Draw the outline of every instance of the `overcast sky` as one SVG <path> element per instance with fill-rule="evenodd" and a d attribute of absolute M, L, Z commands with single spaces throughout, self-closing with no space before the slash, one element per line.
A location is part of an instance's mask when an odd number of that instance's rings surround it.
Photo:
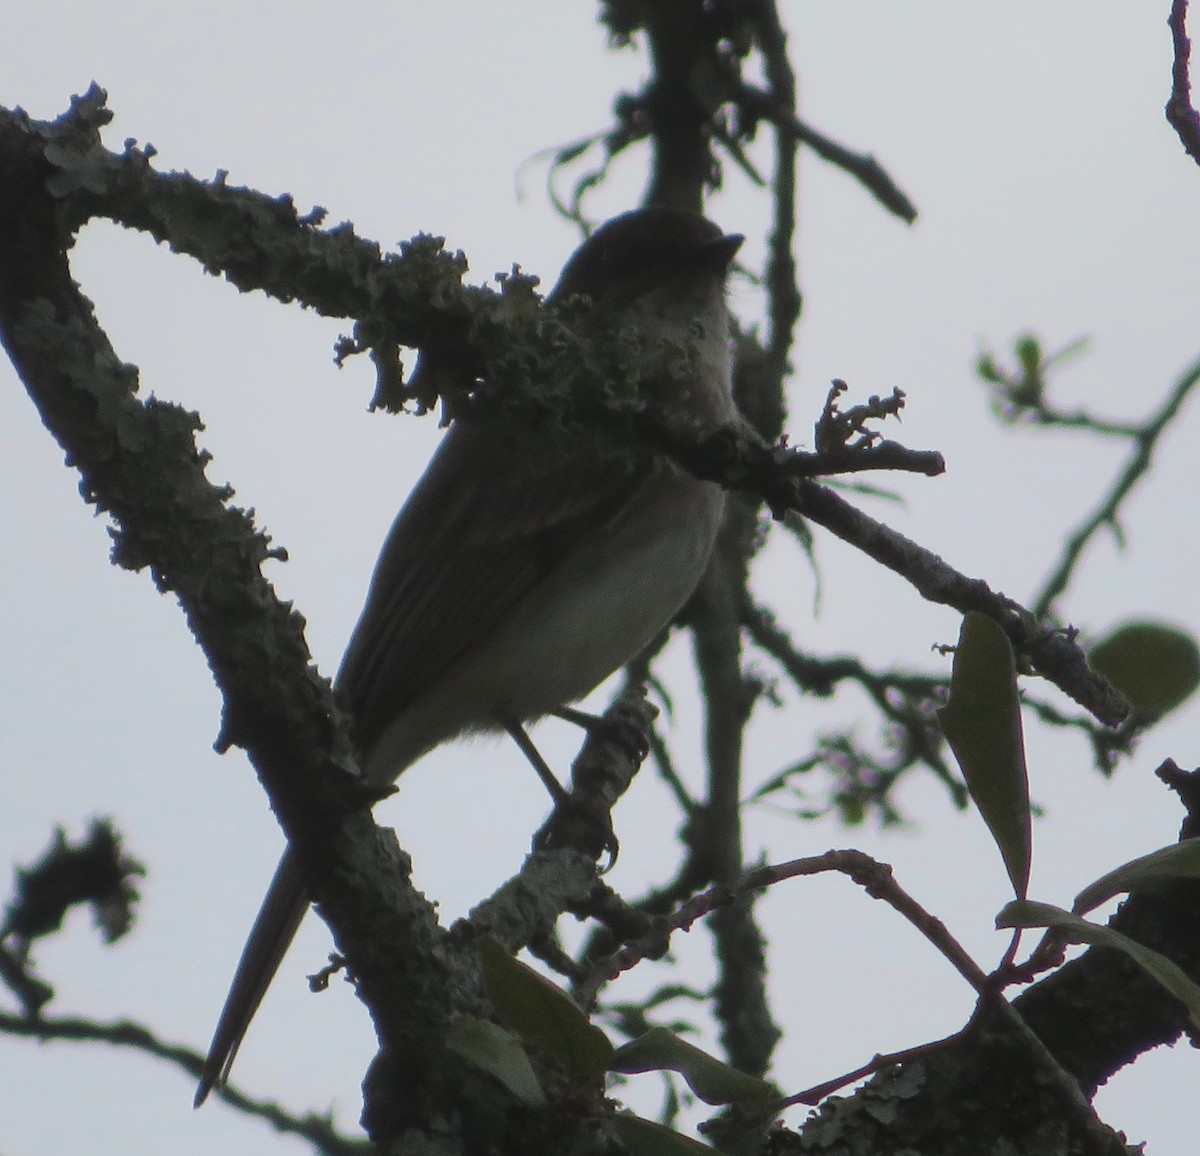
<path fill-rule="evenodd" d="M 922 4 L 785 5 L 805 119 L 886 165 L 922 212 L 911 229 L 885 214 L 854 182 L 808 155 L 801 164 L 797 253 L 806 298 L 790 390 L 792 442 L 806 445 L 830 377 L 848 379 L 855 397 L 904 388 L 910 403 L 893 437 L 946 454 L 945 477 L 896 481 L 906 503 L 867 506 L 966 572 L 1026 600 L 1123 458 L 1121 450 L 1062 433 L 997 430 L 970 367 L 981 341 L 1003 348 L 1030 326 L 1053 348 L 1090 334 L 1093 346 L 1058 381 L 1061 399 L 1118 418 L 1143 417 L 1200 351 L 1199 175 L 1162 118 L 1171 62 L 1164 3 L 964 5 L 930 0 Z M 607 51 L 592 6 L 556 2 L 334 5 L 256 0 L 188 5 L 44 1 L 9 13 L 0 47 L 0 102 L 52 118 L 94 79 L 110 93 L 110 148 L 130 137 L 156 145 L 160 164 L 321 205 L 386 246 L 424 230 L 467 252 L 477 282 L 517 263 L 551 282 L 579 238 L 548 206 L 539 151 L 605 127 L 613 93 L 643 75 L 640 53 Z M 5 861 L 30 862 L 60 822 L 77 835 L 92 815 L 112 814 L 149 871 L 137 930 L 115 950 L 101 949 L 82 914 L 38 955 L 61 1012 L 141 1019 L 169 1039 L 203 1047 L 282 841 L 244 757 L 212 754 L 220 701 L 178 610 L 148 580 L 109 567 L 105 525 L 88 511 L 19 384 L 5 366 L 0 397 L 0 529 L 9 552 L 0 573 L 0 760 L 6 780 L 0 846 Z M 311 649 L 327 673 L 336 668 L 385 529 L 439 436 L 433 422 L 366 413 L 372 385 L 367 365 L 332 366 L 332 343 L 345 327 L 234 289 L 140 236 L 95 226 L 79 242 L 75 270 L 122 358 L 140 366 L 143 390 L 201 411 L 213 480 L 228 480 L 291 557 L 270 576 L 307 617 Z M 972 994 L 916 934 L 841 880 L 787 883 L 762 904 L 773 939 L 774 1012 L 788 1031 L 774 1076 L 790 1092 L 962 1026 Z M 7 1156 L 56 1153 L 300 1151 L 217 1104 L 193 1114 L 190 1081 L 164 1065 L 98 1048 L 0 1042 L 0 1147 Z M 1035 831 L 1034 896 L 1060 904 L 1112 865 L 1173 840 L 1181 814 L 1150 773 L 1165 756 L 1200 763 L 1194 705 L 1159 726 L 1109 783 L 1094 774 L 1083 741 L 1029 731 L 1034 796 L 1047 812 Z M 420 884 L 453 918 L 515 870 L 546 807 L 539 785 L 504 744 L 439 751 L 405 777 L 399 799 L 379 810 L 414 856 Z M 764 809 L 748 816 L 747 854 L 777 860 L 853 843 L 880 856 L 988 967 L 1005 947 L 991 920 L 1008 895 L 1002 866 L 975 816 L 956 813 L 936 783 L 914 780 L 899 795 L 911 826 L 885 834 L 792 823 Z M 1200 414 L 1187 411 L 1128 509 L 1129 550 L 1096 544 L 1067 605 L 1073 622 L 1091 633 L 1146 612 L 1200 630 L 1199 555 L 1190 510 Z M 822 601 L 816 618 L 811 568 L 782 536 L 763 557 L 754 586 L 810 648 L 940 669 L 930 645 L 954 640 L 959 621 L 821 533 Z M 252 1030 L 235 1073 L 250 1090 L 354 1122 L 372 1039 L 365 1014 L 344 986 L 311 998 L 302 977 L 322 964 L 329 937 L 312 918 Z M 1164 1154 L 1194 1140 L 1199 1061 L 1184 1048 L 1148 1057 L 1100 1095 L 1105 1120 Z M 748 754 L 749 782 L 771 775 L 818 733 L 860 715 L 863 704 L 789 700 L 756 723 Z M 624 855 L 611 881 L 634 891 L 674 862 L 659 789 L 647 773 L 617 817 Z M 767 204 L 733 171 L 709 214 L 748 237 L 744 257 L 758 259 Z M 637 204 L 646 158 L 626 157 L 589 207 L 598 219 Z M 696 710 L 686 694 L 671 734 L 692 777 Z M 550 723 L 537 736 L 551 762 L 566 764 L 578 736 Z M 699 929 L 677 947 L 699 983 L 707 972 L 707 938 Z M 738 281 L 731 300 L 744 319 L 762 313 L 755 288 Z M 658 1095 L 649 1077 L 633 1099 L 650 1112 Z M 637 975 L 614 994 L 631 995 L 662 978 Z M 687 671 L 681 646 L 668 669 Z"/>

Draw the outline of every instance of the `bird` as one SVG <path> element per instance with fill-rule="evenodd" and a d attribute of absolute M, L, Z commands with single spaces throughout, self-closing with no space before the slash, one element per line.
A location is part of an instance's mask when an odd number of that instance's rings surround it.
<path fill-rule="evenodd" d="M 715 483 L 698 479 L 665 455 L 643 446 L 605 447 L 596 436 L 541 453 L 500 415 L 488 422 L 456 418 L 391 526 L 369 585 L 366 601 L 333 684 L 352 717 L 351 738 L 361 772 L 372 784 L 388 785 L 429 750 L 460 735 L 510 731 L 579 700 L 636 655 L 673 619 L 703 577 L 723 513 L 725 491 Z M 639 401 L 702 436 L 735 421 L 726 284 L 742 235 L 726 233 L 698 212 L 653 205 L 627 212 L 602 225 L 571 255 L 545 304 L 570 306 L 570 320 L 583 334 L 618 333 L 636 342 Z M 194 1106 L 228 1078 L 238 1047 L 309 905 L 299 860 L 289 848 L 278 865 L 237 967 L 204 1063 Z"/>

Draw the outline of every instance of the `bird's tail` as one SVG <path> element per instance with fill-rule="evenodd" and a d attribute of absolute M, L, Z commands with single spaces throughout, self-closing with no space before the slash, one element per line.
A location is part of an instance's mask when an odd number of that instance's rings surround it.
<path fill-rule="evenodd" d="M 240 1044 L 259 1005 L 300 925 L 309 903 L 299 864 L 290 848 L 280 861 L 240 959 L 208 1051 L 194 1100 L 195 1108 L 202 1104 L 214 1086 L 225 1083 Z"/>

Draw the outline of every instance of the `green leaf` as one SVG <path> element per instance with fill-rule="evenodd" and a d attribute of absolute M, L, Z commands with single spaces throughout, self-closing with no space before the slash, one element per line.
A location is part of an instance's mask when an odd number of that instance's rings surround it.
<path fill-rule="evenodd" d="M 1159 885 L 1180 878 L 1200 878 L 1200 838 L 1192 838 L 1163 848 L 1128 862 L 1106 874 L 1082 890 L 1075 899 L 1072 909 L 1075 914 L 1082 915 L 1094 909 L 1116 895 Z"/>
<path fill-rule="evenodd" d="M 612 1123 L 617 1136 L 633 1156 L 713 1156 L 714 1149 L 661 1125 L 634 1115 L 620 1114 L 612 1117 Z"/>
<path fill-rule="evenodd" d="M 1027 377 L 1032 377 L 1040 374 L 1043 366 L 1043 357 L 1041 344 L 1036 335 L 1027 333 L 1019 336 L 1014 343 L 1014 351 L 1019 367 Z"/>
<path fill-rule="evenodd" d="M 1093 669 L 1104 676 L 1137 709 L 1158 714 L 1172 710 L 1192 695 L 1200 684 L 1200 649 L 1191 635 L 1180 629 L 1161 622 L 1142 620 L 1122 624 L 1090 649 L 1087 660 Z"/>
<path fill-rule="evenodd" d="M 472 1017 L 466 1017 L 453 1024 L 446 1043 L 449 1048 L 478 1069 L 492 1075 L 520 1101 L 529 1106 L 545 1105 L 545 1096 L 527 1055 L 518 1039 L 499 1025 Z"/>
<path fill-rule="evenodd" d="M 616 1050 L 608 1065 L 609 1070 L 629 1074 L 668 1069 L 679 1073 L 699 1098 L 711 1105 L 734 1103 L 745 1105 L 765 1103 L 777 1094 L 765 1081 L 741 1072 L 682 1039 L 665 1028 L 656 1027 Z"/>
<path fill-rule="evenodd" d="M 1050 904 L 1026 900 L 1017 900 L 1006 905 L 996 917 L 996 927 L 1044 927 L 1052 929 L 1060 938 L 1068 942 L 1079 942 L 1120 950 L 1141 966 L 1166 990 L 1186 1005 L 1192 1023 L 1200 1028 L 1200 988 L 1171 960 L 1112 929 L 1085 920 L 1077 915 Z"/>
<path fill-rule="evenodd" d="M 1017 897 L 1024 897 L 1028 886 L 1031 856 L 1031 825 L 1028 783 L 1013 651 L 1006 635 L 1000 627 L 984 614 L 970 612 L 965 616 L 954 659 L 949 700 L 936 714 L 961 769 L 972 797 L 999 848 Z"/>
<path fill-rule="evenodd" d="M 500 1021 L 515 1031 L 526 1044 L 558 1062 L 567 1072 L 585 1079 L 596 1078 L 603 1073 L 613 1052 L 613 1045 L 599 1028 L 595 1027 L 567 993 L 524 964 L 514 959 L 498 941 L 485 935 L 478 943 L 485 989 Z"/>

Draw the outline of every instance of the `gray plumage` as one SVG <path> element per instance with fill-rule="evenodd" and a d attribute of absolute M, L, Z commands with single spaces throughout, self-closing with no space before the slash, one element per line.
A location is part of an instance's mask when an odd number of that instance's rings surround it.
<path fill-rule="evenodd" d="M 527 722 L 584 696 L 649 643 L 691 595 L 706 566 L 723 510 L 724 492 L 647 449 L 604 451 L 587 438 L 569 452 L 530 453 L 528 438 L 505 437 L 503 428 L 454 423 L 389 531 L 335 685 L 353 714 L 353 738 L 363 772 L 375 782 L 389 783 L 430 748 L 460 734 L 503 729 L 505 721 Z M 741 238 L 727 235 L 698 214 L 653 207 L 620 216 L 599 229 L 569 260 L 550 302 L 585 294 L 591 303 L 578 314 L 584 328 L 634 331 L 644 351 L 639 387 L 643 401 L 689 419 L 701 433 L 733 420 L 724 280 Z M 301 872 L 290 850 L 283 856 L 248 941 L 216 1029 L 196 1096 L 197 1107 L 215 1084 L 224 1082 L 244 1034 L 308 906 Z M 684 374 L 663 353 L 663 343 L 693 350 Z"/>

